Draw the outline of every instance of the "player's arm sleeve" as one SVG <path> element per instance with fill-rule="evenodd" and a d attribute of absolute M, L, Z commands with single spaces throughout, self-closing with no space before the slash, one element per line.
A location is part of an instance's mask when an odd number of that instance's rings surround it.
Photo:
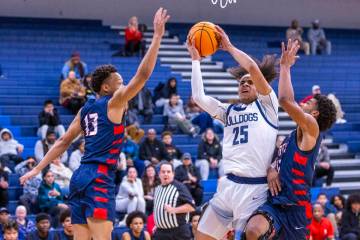
<path fill-rule="evenodd" d="M 278 112 L 279 104 L 278 99 L 273 89 L 272 91 L 267 95 L 258 95 L 258 99 L 264 112 L 265 116 L 273 125 L 277 127 L 279 126 L 278 121 Z"/>
<path fill-rule="evenodd" d="M 209 113 L 212 117 L 220 120 L 225 123 L 227 106 L 226 106 L 216 99 L 212 97 L 208 96 L 206 96 L 204 90 L 202 77 L 200 65 L 200 61 L 196 60 L 195 60 L 193 61 L 192 62 L 192 75 L 191 80 L 192 92 L 192 96 L 195 102 L 204 110 Z"/>

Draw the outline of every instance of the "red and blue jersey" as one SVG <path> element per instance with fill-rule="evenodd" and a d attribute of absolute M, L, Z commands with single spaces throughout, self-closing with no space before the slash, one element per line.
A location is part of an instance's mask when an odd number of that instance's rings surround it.
<path fill-rule="evenodd" d="M 278 196 L 270 197 L 269 201 L 273 204 L 280 205 L 291 205 L 304 206 L 306 209 L 306 214 L 308 218 L 311 216 L 311 203 L 310 190 L 314 173 L 315 165 L 322 137 L 320 134 L 313 149 L 309 151 L 304 151 L 300 150 L 297 144 L 297 130 L 294 130 L 282 143 L 278 151 L 274 164 L 276 164 L 276 169 L 279 173 L 282 189 Z"/>
<path fill-rule="evenodd" d="M 112 96 L 104 96 L 98 99 L 90 99 L 81 110 L 81 127 L 84 133 L 85 141 L 85 152 L 81 160 L 81 163 L 95 163 L 108 165 L 110 169 L 115 169 L 116 165 L 118 161 L 122 146 L 124 135 L 124 123 L 119 124 L 113 123 L 108 117 L 107 113 L 108 107 L 108 103 Z"/>

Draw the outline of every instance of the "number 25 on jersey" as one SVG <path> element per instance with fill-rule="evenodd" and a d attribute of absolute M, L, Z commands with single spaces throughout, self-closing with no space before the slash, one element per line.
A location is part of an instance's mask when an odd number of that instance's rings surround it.
<path fill-rule="evenodd" d="M 244 126 L 235 127 L 233 130 L 234 137 L 233 141 L 233 145 L 243 144 L 248 143 L 248 125 L 244 125 Z"/>

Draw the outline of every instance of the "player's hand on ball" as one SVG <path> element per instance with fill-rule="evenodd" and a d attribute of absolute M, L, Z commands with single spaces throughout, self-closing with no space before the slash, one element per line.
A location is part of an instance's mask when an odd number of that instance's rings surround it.
<path fill-rule="evenodd" d="M 156 13 L 154 17 L 154 23 L 153 21 L 154 29 L 154 36 L 157 37 L 161 37 L 164 35 L 165 31 L 165 25 L 167 21 L 168 21 L 170 17 L 167 13 L 167 10 L 163 8 L 159 8 Z"/>
<path fill-rule="evenodd" d="M 201 58 L 200 55 L 198 51 L 195 46 L 195 39 L 193 39 L 195 38 L 191 39 L 190 40 L 188 36 L 187 44 L 187 48 L 189 52 L 192 59 L 193 60 L 199 60 L 200 62 Z"/>
<path fill-rule="evenodd" d="M 220 49 L 224 50 L 225 51 L 229 51 L 233 46 L 228 36 L 225 32 L 220 26 L 216 25 L 215 27 L 218 32 L 220 39 Z"/>
<path fill-rule="evenodd" d="M 175 214 L 176 213 L 175 208 L 167 204 L 164 206 L 164 210 L 171 214 Z"/>
<path fill-rule="evenodd" d="M 33 168 L 33 169 L 24 175 L 20 178 L 20 183 L 21 185 L 25 184 L 26 181 L 32 178 L 40 173 L 40 171 L 39 171 L 35 168 Z"/>
<path fill-rule="evenodd" d="M 285 43 L 283 41 L 282 44 L 282 53 L 280 61 L 280 64 L 281 66 L 290 67 L 295 64 L 297 58 L 298 60 L 299 56 L 297 56 L 297 53 L 300 48 L 300 45 L 298 41 L 297 40 L 293 41 L 290 39 L 289 38 L 287 45 L 287 47 L 285 47 Z"/>
<path fill-rule="evenodd" d="M 274 168 L 270 167 L 267 172 L 267 178 L 269 189 L 272 195 L 273 196 L 277 196 L 281 190 L 281 185 L 278 172 Z"/>

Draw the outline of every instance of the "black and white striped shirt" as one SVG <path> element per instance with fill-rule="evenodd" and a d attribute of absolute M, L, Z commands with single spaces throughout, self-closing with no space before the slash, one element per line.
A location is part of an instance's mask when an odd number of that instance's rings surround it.
<path fill-rule="evenodd" d="M 171 214 L 165 211 L 164 206 L 169 205 L 173 207 L 178 207 L 185 204 L 189 204 L 195 207 L 193 199 L 189 191 L 184 184 L 183 184 L 175 180 L 171 184 L 167 185 L 160 185 L 156 187 L 154 195 L 154 214 L 155 224 L 157 228 L 162 229 L 169 229 L 178 227 L 183 225 L 187 223 L 188 219 L 188 214 Z"/>

